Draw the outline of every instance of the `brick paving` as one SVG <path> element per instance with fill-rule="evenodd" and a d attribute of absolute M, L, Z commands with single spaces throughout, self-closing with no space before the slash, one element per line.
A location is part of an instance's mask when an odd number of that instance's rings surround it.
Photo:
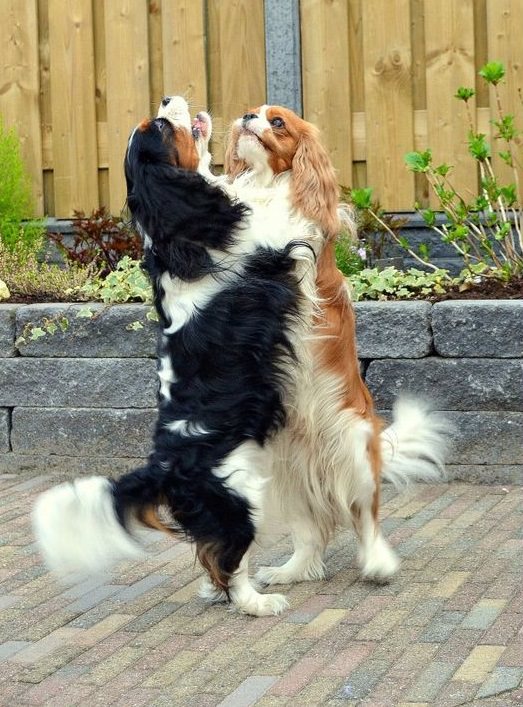
<path fill-rule="evenodd" d="M 523 559 L 522 488 L 460 484 L 416 487 L 401 496 L 385 486 L 382 511 L 384 530 L 402 558 L 402 568 L 390 585 L 373 585 L 358 578 L 353 532 L 341 532 L 327 551 L 327 580 L 284 587 L 291 608 L 280 617 L 252 618 L 232 612 L 222 605 L 209 606 L 196 596 L 200 575 L 190 545 L 153 536 L 146 561 L 121 564 L 114 573 L 85 579 L 70 587 L 57 584 L 40 563 L 27 517 L 35 496 L 55 481 L 44 476 L 24 480 L 15 476 L 0 477 L 0 705 L 77 705 L 229 707 L 296 705 L 364 705 L 380 707 L 477 705 L 483 707 L 523 705 Z M 253 565 L 282 561 L 290 551 L 289 539 L 280 537 L 271 547 L 258 550 Z"/>

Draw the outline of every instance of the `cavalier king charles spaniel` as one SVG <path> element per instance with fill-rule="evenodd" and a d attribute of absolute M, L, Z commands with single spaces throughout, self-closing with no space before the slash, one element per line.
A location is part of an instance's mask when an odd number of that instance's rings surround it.
<path fill-rule="evenodd" d="M 372 398 L 361 376 L 357 354 L 354 313 L 346 280 L 335 264 L 335 238 L 343 228 L 352 228 L 350 211 L 339 206 L 339 189 L 334 168 L 320 141 L 318 129 L 284 107 L 265 105 L 251 110 L 233 124 L 225 159 L 230 191 L 242 190 L 245 184 L 256 185 L 268 194 L 284 185 L 290 192 L 290 219 L 304 218 L 317 224 L 325 238 L 317 261 L 316 306 L 313 326 L 307 334 L 300 362 L 302 369 L 296 377 L 298 388 L 284 428 L 275 439 L 275 461 L 269 492 L 269 508 L 277 510 L 290 527 L 294 546 L 293 556 L 280 567 L 261 567 L 256 576 L 264 584 L 280 584 L 324 578 L 324 551 L 336 528 L 353 526 L 358 539 L 358 560 L 363 576 L 376 581 L 386 581 L 397 569 L 399 561 L 381 534 L 379 524 L 380 478 L 385 478 L 400 488 L 412 480 L 440 480 L 443 475 L 446 424 L 442 418 L 430 412 L 423 402 L 404 397 L 398 400 L 393 411 L 393 424 L 385 429 L 375 413 Z M 204 174 L 211 160 L 206 154 Z"/>
<path fill-rule="evenodd" d="M 49 489 L 38 498 L 33 517 L 36 534 L 48 565 L 61 573 L 97 570 L 141 553 L 138 528 L 145 526 L 183 535 L 195 543 L 198 558 L 208 575 L 203 594 L 212 599 L 228 598 L 242 612 L 260 616 L 280 613 L 288 604 L 281 594 L 261 594 L 249 583 L 248 554 L 263 520 L 269 477 L 274 466 L 272 441 L 283 428 L 290 409 L 302 410 L 304 404 L 295 400 L 297 374 L 305 369 L 303 342 L 312 325 L 317 255 L 323 246 L 322 228 L 307 214 L 294 211 L 290 184 L 282 183 L 267 202 L 259 200 L 260 188 L 243 188 L 241 201 L 196 172 L 198 165 L 205 171 L 206 145 L 211 132 L 203 114 L 192 123 L 183 98 L 164 99 L 158 118 L 141 122 L 131 134 L 125 158 L 128 201 L 133 223 L 145 242 L 144 266 L 150 277 L 160 324 L 158 417 L 153 439 L 153 450 L 146 465 L 114 480 L 98 477 L 84 478 Z"/>

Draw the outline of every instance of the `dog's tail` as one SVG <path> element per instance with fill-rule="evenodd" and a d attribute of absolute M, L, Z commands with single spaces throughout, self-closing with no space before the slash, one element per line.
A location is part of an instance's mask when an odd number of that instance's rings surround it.
<path fill-rule="evenodd" d="M 148 528 L 162 531 L 194 541 L 198 558 L 217 587 L 227 592 L 229 580 L 247 549 L 254 539 L 254 526 L 249 503 L 245 498 L 229 489 L 223 480 L 210 473 L 200 492 L 185 474 L 166 464 L 152 463 L 126 474 L 116 481 L 100 477 L 83 478 L 51 488 L 38 498 L 33 511 L 33 526 L 44 560 L 50 569 L 63 576 L 74 574 L 87 574 L 107 569 L 122 560 L 139 558 L 145 551 L 140 539 L 140 531 Z M 167 518 L 163 520 L 162 507 Z M 201 480 L 202 472 L 196 475 Z"/>
<path fill-rule="evenodd" d="M 424 402 L 407 397 L 401 397 L 395 404 L 393 410 L 393 423 L 381 432 L 381 447 L 383 464 L 382 475 L 384 479 L 393 483 L 397 488 L 401 488 L 415 481 L 440 481 L 445 478 L 444 463 L 448 445 L 448 424 L 441 415 L 431 412 L 429 406 Z"/>
<path fill-rule="evenodd" d="M 120 482 L 94 476 L 58 485 L 41 494 L 37 500 L 33 512 L 33 527 L 45 561 L 49 568 L 61 575 L 96 572 L 110 567 L 120 560 L 136 558 L 143 554 L 143 547 L 136 535 L 139 525 L 160 528 L 161 523 L 156 512 L 161 500 L 155 497 L 145 468 L 124 476 Z M 134 503 L 129 495 L 122 497 L 122 482 L 128 485 L 130 476 L 134 483 Z M 145 483 L 140 484 L 141 478 Z"/>

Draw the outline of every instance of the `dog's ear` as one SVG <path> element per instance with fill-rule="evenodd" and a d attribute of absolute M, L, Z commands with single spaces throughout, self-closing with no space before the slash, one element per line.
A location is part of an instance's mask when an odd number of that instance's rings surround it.
<path fill-rule="evenodd" d="M 199 277 L 212 269 L 212 259 L 208 252 L 209 248 L 224 250 L 233 242 L 236 228 L 240 225 L 248 210 L 243 204 L 231 201 L 222 189 L 212 185 L 200 174 L 180 169 L 164 162 L 158 163 L 126 160 L 126 173 L 128 188 L 127 202 L 137 229 L 150 240 L 155 253 L 171 274 L 187 279 Z"/>
<path fill-rule="evenodd" d="M 240 174 L 244 172 L 248 169 L 248 164 L 237 156 L 237 147 L 240 131 L 240 127 L 235 123 L 233 123 L 226 141 L 226 146 L 224 158 L 224 171 L 231 181 L 232 181 Z"/>
<path fill-rule="evenodd" d="M 335 171 L 328 156 L 319 139 L 319 131 L 312 125 L 301 132 L 299 143 L 292 162 L 293 184 L 293 202 L 296 208 L 321 226 L 327 238 L 333 238 L 340 232 L 340 224 L 338 215 L 339 189 Z"/>

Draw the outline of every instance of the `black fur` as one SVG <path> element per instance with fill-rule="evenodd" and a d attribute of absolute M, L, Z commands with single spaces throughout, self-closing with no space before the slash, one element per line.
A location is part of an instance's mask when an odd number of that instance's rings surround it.
<path fill-rule="evenodd" d="M 116 511 L 123 526 L 130 512 L 166 504 L 175 523 L 198 545 L 199 555 L 215 583 L 227 590 L 227 582 L 254 538 L 255 530 L 248 502 L 213 473 L 232 451 L 249 439 L 261 445 L 285 423 L 284 396 L 289 384 L 284 365 L 294 357 L 288 331 L 298 313 L 299 291 L 291 245 L 284 250 L 259 249 L 238 259 L 242 274 L 231 275 L 210 302 L 177 331 L 165 337 L 159 354 L 169 357 L 177 380 L 170 385 L 170 396 L 159 399 L 159 414 L 153 441 L 155 447 L 146 466 L 122 477 L 113 486 Z M 210 185 L 205 179 L 171 164 L 173 130 L 162 121 L 154 121 L 144 130 L 135 130 L 125 160 L 129 207 L 136 227 L 153 241 L 143 261 L 151 277 L 162 328 L 170 326 L 169 314 L 162 309 L 163 292 L 159 279 L 166 271 L 174 278 L 193 282 L 210 273 L 223 276 L 223 264 L 216 264 L 207 248 L 226 251 L 244 225 L 249 212 L 243 204 L 232 202 L 220 188 Z M 167 430 L 167 425 L 179 419 L 200 425 L 209 433 L 192 436 Z"/>

